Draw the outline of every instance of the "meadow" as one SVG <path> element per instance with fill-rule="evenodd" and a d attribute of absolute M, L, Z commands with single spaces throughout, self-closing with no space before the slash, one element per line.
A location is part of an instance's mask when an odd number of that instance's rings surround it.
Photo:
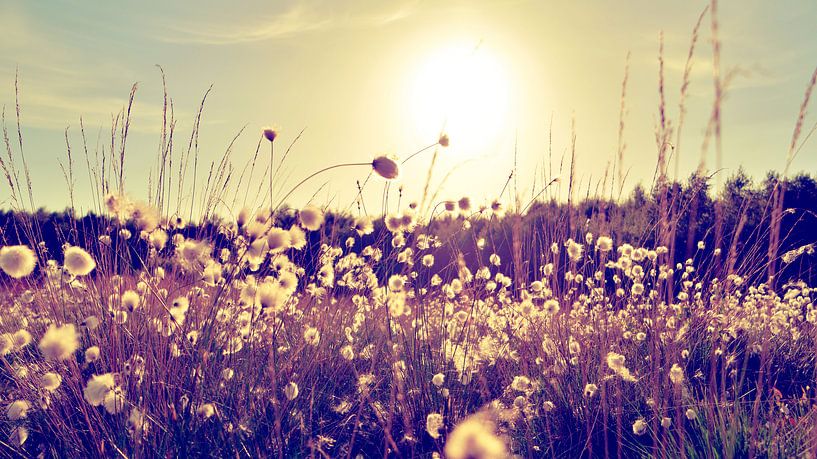
<path fill-rule="evenodd" d="M 257 150 L 239 175 L 230 151 L 192 186 L 186 168 L 197 159 L 198 118 L 188 144 L 174 149 L 172 113 L 166 111 L 148 199 L 128 195 L 124 177 L 130 105 L 112 120 L 110 146 L 78 160 L 69 149 L 62 166 L 73 207 L 60 214 L 37 211 L 23 144 L 19 104 L 15 120 L 3 118 L 5 151 L 0 162 L 11 209 L 0 214 L 0 447 L 3 457 L 441 457 L 453 459 L 521 457 L 812 457 L 817 449 L 817 313 L 812 296 L 817 182 L 806 173 L 790 178 L 787 167 L 812 132 L 803 124 L 817 72 L 806 87 L 783 171 L 757 183 L 737 172 L 718 188 L 714 174 L 699 169 L 683 182 L 669 178 L 670 146 L 684 120 L 673 127 L 662 103 L 655 180 L 621 197 L 622 170 L 612 171 L 592 190 L 576 190 L 570 157 L 561 178 L 547 177 L 531 196 L 521 197 L 510 183 L 489 203 L 442 199 L 427 186 L 420 202 L 388 200 L 407 161 L 432 169 L 451 141 L 445 134 L 405 159 L 373 154 L 372 162 L 328 165 L 284 193 L 272 190 L 280 164 L 288 159 L 277 129 L 260 131 Z M 287 203 L 293 190 L 315 185 L 311 178 L 338 167 L 355 167 L 369 174 L 357 196 L 383 196 L 380 212 L 366 212 L 360 198 L 348 213 L 311 203 L 295 208 Z M 79 174 L 87 177 L 95 197 L 94 213 L 78 216 L 72 202 Z M 253 187 L 270 194 L 264 204 L 242 208 L 239 200 Z M 718 97 L 709 131 L 713 144 L 719 141 Z M 186 208 L 180 199 L 192 188 L 194 197 Z M 266 181 L 251 184 L 257 168 Z M 568 202 L 556 199 L 567 188 Z"/>

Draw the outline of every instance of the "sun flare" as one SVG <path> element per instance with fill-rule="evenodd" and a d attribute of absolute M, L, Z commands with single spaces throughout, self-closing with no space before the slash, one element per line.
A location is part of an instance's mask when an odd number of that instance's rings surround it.
<path fill-rule="evenodd" d="M 506 65 L 490 50 L 480 45 L 451 45 L 441 48 L 425 58 L 413 78 L 410 94 L 411 119 L 418 135 L 430 138 L 443 130 L 452 138 L 452 150 L 470 156 L 484 154 L 500 139 L 501 133 L 507 131 L 510 100 L 510 87 Z"/>

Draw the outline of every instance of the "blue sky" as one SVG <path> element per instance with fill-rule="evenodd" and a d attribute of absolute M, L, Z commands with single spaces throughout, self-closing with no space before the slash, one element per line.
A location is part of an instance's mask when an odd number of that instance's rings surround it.
<path fill-rule="evenodd" d="M 621 82 L 627 53 L 631 54 L 625 125 L 627 188 L 651 181 L 658 153 L 654 135 L 658 103 L 658 34 L 664 33 L 668 116 L 677 124 L 679 88 L 692 28 L 707 2 L 497 1 L 426 2 L 422 1 L 188 2 L 90 2 L 5 0 L 0 5 L 0 104 L 5 106 L 8 127 L 13 125 L 15 69 L 20 71 L 24 149 L 32 170 L 35 203 L 57 210 L 69 205 L 65 182 L 56 160 L 65 160 L 65 128 L 77 159 L 76 202 L 82 210 L 93 208 L 78 127 L 82 115 L 91 151 L 110 140 L 111 115 L 124 107 L 132 83 L 139 82 L 126 158 L 126 193 L 138 198 L 147 198 L 149 170 L 155 167 L 161 121 L 162 85 L 157 63 L 164 68 L 176 114 L 176 155 L 186 146 L 195 113 L 207 87 L 212 86 L 201 125 L 199 177 L 212 161 L 219 161 L 232 138 L 246 125 L 233 150 L 234 167 L 239 171 L 253 156 L 261 127 L 272 123 L 281 129 L 276 146 L 282 150 L 305 128 L 275 182 L 280 194 L 314 170 L 341 162 L 367 161 L 384 152 L 405 156 L 434 141 L 444 122 L 453 129 L 450 149 L 440 151 L 430 184 L 442 200 L 468 195 L 478 202 L 497 197 L 518 155 L 518 194 L 530 197 L 546 176 L 558 175 L 558 164 L 570 145 L 571 123 L 576 125 L 576 171 L 582 194 L 592 193 L 616 155 Z M 723 73 L 735 72 L 723 110 L 723 166 L 728 174 L 740 167 L 759 178 L 769 169 L 782 169 L 795 120 L 808 80 L 817 63 L 817 2 L 807 1 L 779 3 L 750 0 L 721 2 L 719 12 Z M 680 175 L 688 176 L 702 160 L 701 148 L 713 95 L 709 16 L 705 18 L 698 43 L 679 158 Z M 292 205 L 316 204 L 347 208 L 356 193 L 355 180 L 365 179 L 366 169 L 346 168 L 320 176 L 293 195 Z M 406 165 L 402 180 L 404 200 L 420 199 L 432 153 L 427 151 Z M 796 158 L 791 171 L 814 171 L 817 166 L 817 142 L 809 141 Z M 382 187 L 368 189 L 367 204 L 377 210 Z M 0 185 L 0 206 L 9 206 L 9 189 Z M 461 62 L 479 62 L 469 73 L 459 75 Z M 712 149 L 703 158 L 707 170 L 716 167 Z M 257 173 L 253 190 L 267 187 Z M 264 193 L 248 201 L 261 206 Z M 806 130 L 816 122 L 808 116 Z"/>

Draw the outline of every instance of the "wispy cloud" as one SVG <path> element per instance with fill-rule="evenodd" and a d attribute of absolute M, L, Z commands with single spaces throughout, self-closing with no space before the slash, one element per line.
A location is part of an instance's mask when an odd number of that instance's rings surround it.
<path fill-rule="evenodd" d="M 226 26 L 213 23 L 199 22 L 168 26 L 166 33 L 157 35 L 159 40 L 167 43 L 184 44 L 226 45 L 255 42 L 295 36 L 301 34 L 333 29 L 364 27 L 381 27 L 404 19 L 411 15 L 417 2 L 411 1 L 394 8 L 378 12 L 337 14 L 315 6 L 308 7 L 300 5 L 283 12 L 267 16 L 260 23 L 256 18 L 253 23 Z"/>

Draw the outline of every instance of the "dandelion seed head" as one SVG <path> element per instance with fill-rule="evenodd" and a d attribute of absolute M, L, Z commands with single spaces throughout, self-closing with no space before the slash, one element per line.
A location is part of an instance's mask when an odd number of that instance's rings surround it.
<path fill-rule="evenodd" d="M 608 252 L 612 251 L 613 247 L 613 241 L 610 237 L 606 236 L 601 236 L 596 239 L 596 249 L 602 252 Z"/>
<path fill-rule="evenodd" d="M 96 268 L 96 263 L 89 253 L 79 247 L 71 246 L 64 249 L 64 267 L 69 273 L 75 276 L 83 276 L 87 275 Z"/>
<path fill-rule="evenodd" d="M 291 235 L 289 231 L 276 227 L 270 229 L 267 238 L 267 242 L 270 252 L 275 253 L 279 253 L 288 250 L 291 246 Z"/>
<path fill-rule="evenodd" d="M 315 346 L 320 342 L 320 333 L 318 329 L 314 327 L 307 327 L 304 332 L 304 338 L 307 344 Z"/>
<path fill-rule="evenodd" d="M 56 390 L 61 385 L 62 381 L 62 377 L 58 374 L 54 372 L 47 372 L 42 376 L 41 381 L 41 386 L 42 388 L 52 392 Z"/>
<path fill-rule="evenodd" d="M 39 349 L 47 359 L 54 360 L 65 360 L 72 356 L 79 347 L 79 337 L 73 324 L 68 324 L 57 326 L 52 324 L 48 329 L 39 343 Z"/>
<path fill-rule="evenodd" d="M 684 380 L 684 370 L 677 364 L 673 364 L 670 370 L 669 375 L 670 380 L 673 384 L 678 385 L 682 384 Z"/>
<path fill-rule="evenodd" d="M 29 430 L 24 426 L 17 426 L 11 433 L 9 437 L 9 441 L 13 444 L 21 447 L 27 441 L 29 434 Z"/>
<path fill-rule="evenodd" d="M 444 423 L 443 416 L 438 413 L 431 413 L 427 415 L 426 422 L 426 431 L 432 438 L 437 439 L 440 437 L 440 431 L 444 427 Z"/>
<path fill-rule="evenodd" d="M 26 400 L 16 400 L 8 405 L 6 412 L 7 416 L 11 421 L 15 421 L 26 418 L 28 416 L 28 412 L 31 408 L 31 404 Z"/>
<path fill-rule="evenodd" d="M 91 363 L 96 362 L 100 357 L 100 348 L 97 346 L 93 346 L 86 349 L 85 354 L 85 361 Z"/>
<path fill-rule="evenodd" d="M 431 381 L 433 385 L 437 387 L 441 387 L 444 384 L 445 380 L 445 375 L 442 373 L 438 373 L 433 376 Z"/>
<path fill-rule="evenodd" d="M 296 383 L 291 381 L 284 388 L 284 393 L 287 399 L 291 401 L 298 397 L 299 393 L 299 388 Z"/>
<path fill-rule="evenodd" d="M 505 442 L 496 435 L 494 422 L 489 419 L 482 413 L 472 416 L 459 423 L 448 436 L 444 450 L 446 458 L 453 459 L 479 458 L 483 459 L 494 458 L 505 458 L 508 454 Z"/>
<path fill-rule="evenodd" d="M 119 387 L 115 387 L 106 393 L 103 400 L 103 406 L 108 413 L 114 415 L 123 411 L 126 405 L 126 401 L 124 391 Z"/>
<path fill-rule="evenodd" d="M 644 419 L 640 418 L 634 422 L 632 426 L 632 430 L 634 434 L 639 436 L 644 434 L 647 430 L 648 426 Z"/>
<path fill-rule="evenodd" d="M 115 381 L 113 373 L 106 373 L 99 375 L 92 375 L 88 381 L 84 390 L 83 395 L 86 401 L 93 406 L 99 406 L 103 404 L 106 396 L 115 386 Z"/>
<path fill-rule="evenodd" d="M 308 231 L 317 231 L 323 225 L 325 218 L 322 210 L 314 206 L 308 206 L 302 209 L 301 209 L 298 215 L 300 224 Z"/>
<path fill-rule="evenodd" d="M 215 407 L 212 403 L 205 403 L 196 408 L 196 412 L 198 416 L 204 419 L 208 419 L 213 416 L 216 412 Z"/>
<path fill-rule="evenodd" d="M 5 246 L 0 249 L 0 269 L 12 278 L 19 279 L 27 276 L 31 274 L 35 268 L 37 259 L 35 253 L 28 246 L 22 245 L 16 245 L 14 246 Z"/>
<path fill-rule="evenodd" d="M 30 344 L 32 340 L 32 335 L 25 329 L 20 329 L 12 335 L 13 346 L 18 349 L 22 349 Z"/>
<path fill-rule="evenodd" d="M 290 245 L 292 249 L 298 250 L 302 250 L 306 245 L 307 241 L 305 232 L 298 226 L 293 225 L 289 230 L 290 241 Z"/>
<path fill-rule="evenodd" d="M 372 219 L 367 216 L 360 216 L 355 218 L 353 228 L 357 232 L 359 236 L 367 235 L 372 233 L 374 229 Z"/>

